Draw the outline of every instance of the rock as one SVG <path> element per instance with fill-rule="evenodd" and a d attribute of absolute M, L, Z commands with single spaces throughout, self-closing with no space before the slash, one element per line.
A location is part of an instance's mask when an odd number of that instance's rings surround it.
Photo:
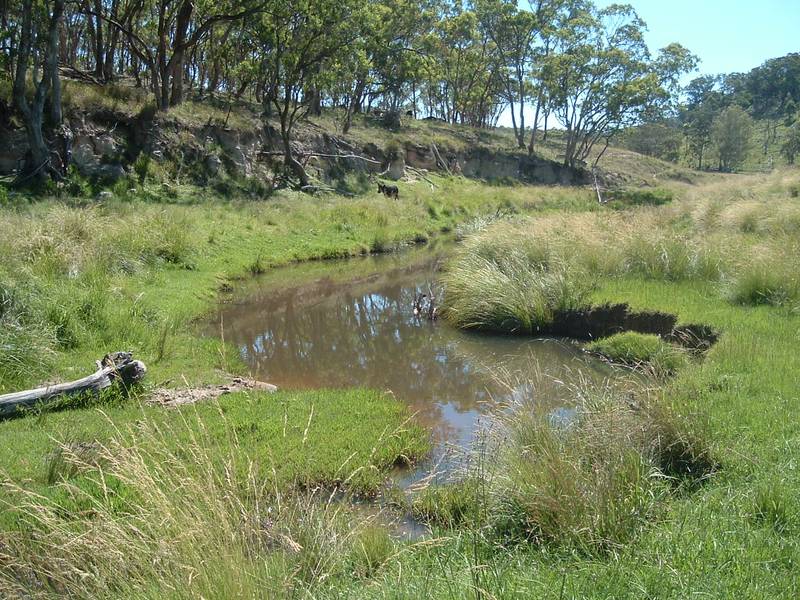
<path fill-rule="evenodd" d="M 106 158 L 116 157 L 119 151 L 117 142 L 109 133 L 98 137 L 94 139 L 94 150 L 97 155 Z"/>
<path fill-rule="evenodd" d="M 0 175 L 6 175 L 15 173 L 20 166 L 28 149 L 28 145 L 26 136 L 23 130 L 11 131 L 0 129 L 0 135 L 5 141 L 0 147 Z"/>
<path fill-rule="evenodd" d="M 219 173 L 222 166 L 222 161 L 216 154 L 212 154 L 205 158 L 205 164 L 206 168 L 211 175 L 215 176 Z"/>
<path fill-rule="evenodd" d="M 123 166 L 119 164 L 103 164 L 94 169 L 94 175 L 100 178 L 112 181 L 116 181 L 127 176 L 127 174 Z"/>
<path fill-rule="evenodd" d="M 391 180 L 397 181 L 403 178 L 405 174 L 405 161 L 402 153 L 399 157 L 391 161 L 387 170 L 386 177 Z"/>
<path fill-rule="evenodd" d="M 237 145 L 229 151 L 229 155 L 238 173 L 245 176 L 250 176 L 251 172 L 250 166 L 246 154 L 242 148 L 243 147 Z"/>
<path fill-rule="evenodd" d="M 110 191 L 101 191 L 96 195 L 96 200 L 101 201 L 110 200 L 114 198 L 114 194 Z"/>
<path fill-rule="evenodd" d="M 71 159 L 73 164 L 85 175 L 97 167 L 98 163 L 98 158 L 94 153 L 91 143 L 85 138 L 81 138 L 73 144 L 72 155 Z"/>

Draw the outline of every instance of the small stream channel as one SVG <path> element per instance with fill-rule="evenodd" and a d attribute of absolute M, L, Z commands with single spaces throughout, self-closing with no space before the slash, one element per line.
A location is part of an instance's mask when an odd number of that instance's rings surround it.
<path fill-rule="evenodd" d="M 222 305 L 212 326 L 217 334 L 236 346 L 256 378 L 286 389 L 364 387 L 390 391 L 409 406 L 418 421 L 432 432 L 435 450 L 429 462 L 397 475 L 399 485 L 404 488 L 433 471 L 445 474 L 457 466 L 459 456 L 470 446 L 481 426 L 482 418 L 498 403 L 507 403 L 522 393 L 533 398 L 542 409 L 557 415 L 570 410 L 569 383 L 601 381 L 614 375 L 612 368 L 588 356 L 569 340 L 479 334 L 460 331 L 439 320 L 432 322 L 413 313 L 415 296 L 435 288 L 438 268 L 452 244 L 417 248 L 399 253 L 343 260 L 303 263 L 275 270 L 244 285 Z"/>

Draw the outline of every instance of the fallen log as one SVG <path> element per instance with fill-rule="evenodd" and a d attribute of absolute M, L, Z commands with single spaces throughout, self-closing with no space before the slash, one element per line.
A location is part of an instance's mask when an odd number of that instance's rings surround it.
<path fill-rule="evenodd" d="M 309 152 L 296 152 L 297 155 L 310 158 L 313 157 L 327 158 L 344 159 L 355 159 L 374 164 L 382 164 L 381 162 L 370 158 L 355 154 L 338 154 Z M 281 156 L 285 155 L 285 151 L 260 151 L 256 154 L 260 156 Z"/>
<path fill-rule="evenodd" d="M 66 383 L 56 384 L 24 391 L 0 395 L 0 416 L 9 416 L 21 408 L 49 402 L 59 397 L 89 392 L 96 394 L 116 383 L 120 384 L 126 389 L 143 378 L 146 372 L 146 367 L 141 361 L 133 360 L 131 352 L 116 352 L 105 355 L 97 364 L 97 371 L 81 379 Z"/>

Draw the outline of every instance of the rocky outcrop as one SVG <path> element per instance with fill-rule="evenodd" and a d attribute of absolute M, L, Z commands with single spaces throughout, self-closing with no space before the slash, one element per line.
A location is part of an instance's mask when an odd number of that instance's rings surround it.
<path fill-rule="evenodd" d="M 134 163 L 143 155 L 156 162 L 168 163 L 184 177 L 191 177 L 200 184 L 215 178 L 230 177 L 271 182 L 283 169 L 282 144 L 277 130 L 267 125 L 248 130 L 238 130 L 211 123 L 192 128 L 153 114 L 134 117 L 102 113 L 95 115 L 70 115 L 65 124 L 71 135 L 71 162 L 83 176 L 114 181 L 132 174 Z M 329 181 L 338 179 L 348 172 L 374 173 L 395 181 L 406 178 L 406 167 L 433 172 L 440 171 L 475 179 L 519 181 L 544 184 L 581 185 L 590 183 L 588 173 L 543 158 L 479 147 L 463 149 L 429 146 L 408 142 L 401 146 L 393 145 L 390 152 L 374 141 L 359 146 L 350 140 L 308 126 L 299 128 L 293 146 L 308 172 L 316 178 Z M 25 136 L 21 131 L 3 132 L 13 143 L 0 145 L 0 174 L 11 174 L 17 169 L 26 151 Z"/>

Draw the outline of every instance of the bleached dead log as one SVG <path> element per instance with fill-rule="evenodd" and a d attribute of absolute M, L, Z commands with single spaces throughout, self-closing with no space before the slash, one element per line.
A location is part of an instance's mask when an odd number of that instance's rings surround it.
<path fill-rule="evenodd" d="M 81 379 L 67 383 L 57 384 L 24 391 L 0 395 L 0 416 L 11 415 L 20 408 L 29 407 L 42 403 L 46 403 L 59 397 L 84 393 L 92 393 L 96 394 L 116 383 L 120 384 L 126 388 L 142 379 L 146 372 L 146 367 L 141 361 L 133 360 L 131 352 L 117 352 L 108 354 L 101 360 L 97 362 L 97 371 Z"/>

